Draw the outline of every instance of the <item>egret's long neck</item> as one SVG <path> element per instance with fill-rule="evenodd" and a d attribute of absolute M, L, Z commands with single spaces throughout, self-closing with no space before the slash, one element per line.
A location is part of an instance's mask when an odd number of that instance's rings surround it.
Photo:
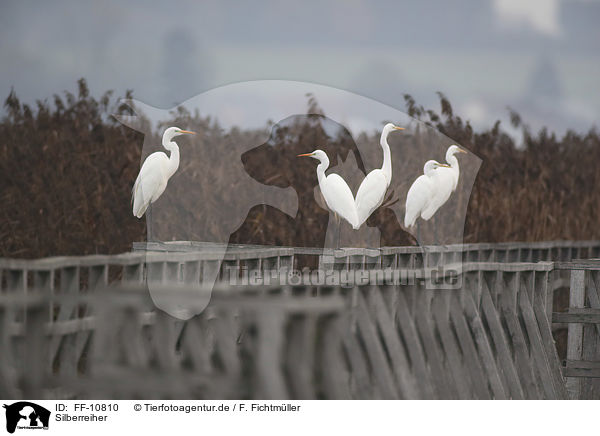
<path fill-rule="evenodd" d="M 328 158 L 326 157 L 322 159 L 318 159 L 321 161 L 317 167 L 317 175 L 319 184 L 321 184 L 324 180 L 326 176 L 325 173 L 330 163 Z"/>
<path fill-rule="evenodd" d="M 457 159 L 455 155 L 453 154 L 451 155 L 446 157 L 446 160 L 453 170 L 457 171 L 459 168 L 459 164 Z"/>
<path fill-rule="evenodd" d="M 169 176 L 173 175 L 177 170 L 179 165 L 180 159 L 179 147 L 174 141 L 163 138 L 163 144 L 164 148 L 170 151 L 169 162 L 169 166 L 168 168 L 169 172 Z"/>
<path fill-rule="evenodd" d="M 383 131 L 380 140 L 380 144 L 382 148 L 383 152 L 383 164 L 381 168 L 385 175 L 387 179 L 388 184 L 391 182 L 392 176 L 391 152 L 387 139 L 389 132 Z"/>
<path fill-rule="evenodd" d="M 453 154 L 449 156 L 446 156 L 447 163 L 450 165 L 453 177 L 453 183 L 452 187 L 453 191 L 456 189 L 458 182 L 460 169 L 459 168 L 459 164 L 457 159 Z"/>

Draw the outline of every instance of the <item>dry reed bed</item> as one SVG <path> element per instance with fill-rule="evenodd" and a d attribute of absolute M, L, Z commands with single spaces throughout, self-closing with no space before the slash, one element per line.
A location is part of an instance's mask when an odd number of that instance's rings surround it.
<path fill-rule="evenodd" d="M 68 254 L 116 253 L 130 250 L 131 242 L 145 239 L 145 222 L 136 220 L 130 212 L 130 191 L 140 165 L 143 135 L 119 124 L 110 114 L 127 112 L 128 108 L 118 106 L 110 92 L 95 100 L 81 79 L 77 95 L 66 93 L 32 107 L 21 103 L 12 91 L 5 103 L 6 115 L 0 123 L 0 198 L 2 205 L 0 224 L 0 256 L 29 258 Z M 312 151 L 318 143 L 330 156 L 333 166 L 354 159 L 353 172 L 339 167 L 355 191 L 364 174 L 380 162 L 379 132 L 365 132 L 353 139 L 344 128 L 330 121 L 311 97 L 306 114 L 279 121 L 273 130 L 244 131 L 236 128 L 224 132 L 216 120 L 179 110 L 169 122 L 199 132 L 191 147 L 182 140 L 182 166 L 167 188 L 157 219 L 160 233 L 172 238 L 321 247 L 329 215 L 314 200 L 315 163 L 296 159 L 295 154 Z M 404 245 L 413 243 L 392 215 L 403 202 L 406 191 L 428 158 L 442 159 L 450 137 L 483 160 L 471 195 L 455 200 L 468 202 L 464 242 L 480 242 L 600 239 L 597 223 L 600 209 L 596 187 L 600 185 L 600 137 L 595 129 L 583 134 L 570 132 L 560 139 L 546 130 L 533 135 L 514 113 L 513 122 L 525 132 L 524 146 L 520 147 L 496 125 L 490 129 L 475 133 L 469 124 L 453 113 L 449 100 L 440 94 L 441 114 L 419 107 L 408 95 L 405 102 L 408 114 L 433 127 L 426 130 L 424 124 L 410 135 L 389 136 L 392 149 L 407 162 L 421 162 L 396 172 L 394 197 L 400 200 L 395 209 L 381 208 L 367 223 L 382 230 L 381 245 Z M 226 205 L 236 205 L 241 199 L 253 198 L 255 186 L 229 174 L 225 160 L 240 161 L 245 172 L 258 183 L 277 188 L 292 187 L 298 194 L 299 213 L 293 217 L 273 207 L 259 204 L 251 208 L 242 224 Z M 430 156 L 430 141 L 436 142 L 436 156 Z M 155 133 L 152 139 L 158 146 L 161 138 Z M 335 126 L 337 135 L 329 135 Z"/>

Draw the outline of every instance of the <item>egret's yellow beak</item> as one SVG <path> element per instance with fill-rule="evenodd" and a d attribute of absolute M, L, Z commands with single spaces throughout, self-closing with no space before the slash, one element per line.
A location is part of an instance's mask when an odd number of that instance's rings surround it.
<path fill-rule="evenodd" d="M 460 147 L 458 147 L 458 152 L 462 153 L 466 153 L 464 154 L 468 153 L 467 151 Z"/>
<path fill-rule="evenodd" d="M 302 154 L 296 156 L 298 157 L 309 157 L 314 155 L 314 153 L 305 153 L 307 154 Z"/>
<path fill-rule="evenodd" d="M 444 167 L 451 168 L 451 166 L 447 164 L 440 163 L 436 165 L 439 167 Z"/>
<path fill-rule="evenodd" d="M 396 126 L 392 127 L 397 130 L 403 130 L 406 128 Z"/>
<path fill-rule="evenodd" d="M 195 135 L 196 133 L 197 132 L 182 130 L 180 130 L 179 133 L 188 134 L 190 134 Z"/>

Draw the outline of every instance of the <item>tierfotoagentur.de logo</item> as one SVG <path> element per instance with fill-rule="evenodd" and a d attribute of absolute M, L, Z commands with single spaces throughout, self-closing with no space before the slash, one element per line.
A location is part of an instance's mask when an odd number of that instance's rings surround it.
<path fill-rule="evenodd" d="M 14 433 L 16 429 L 22 430 L 41 429 L 48 430 L 50 417 L 51 412 L 45 408 L 32 402 L 21 401 L 8 405 L 2 405 L 5 409 L 6 423 L 6 429 L 8 433 Z"/>

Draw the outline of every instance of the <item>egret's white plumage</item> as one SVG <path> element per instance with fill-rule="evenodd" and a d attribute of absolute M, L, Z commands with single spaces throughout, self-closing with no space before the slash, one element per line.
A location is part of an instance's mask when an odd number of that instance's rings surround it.
<path fill-rule="evenodd" d="M 403 128 L 398 127 L 391 123 L 384 125 L 380 140 L 380 144 L 383 150 L 383 163 L 382 168 L 373 170 L 367 175 L 361 184 L 357 192 L 355 200 L 358 217 L 358 226 L 359 228 L 382 203 L 385 197 L 386 192 L 391 182 L 392 176 L 391 151 L 387 139 L 390 132 L 394 130 L 403 130 Z"/>
<path fill-rule="evenodd" d="M 168 181 L 178 168 L 180 159 L 179 148 L 177 144 L 173 141 L 174 137 L 184 134 L 194 134 L 194 132 L 182 130 L 177 127 L 171 127 L 166 129 L 163 135 L 162 142 L 163 147 L 171 152 L 169 157 L 163 152 L 155 152 L 148 156 L 141 168 L 132 190 L 133 215 L 140 219 L 143 216 L 149 205 L 157 200 L 166 188 Z"/>
<path fill-rule="evenodd" d="M 408 191 L 406 200 L 404 224 L 406 228 L 410 227 L 414 225 L 419 216 L 426 220 L 430 218 L 425 218 L 422 213 L 429 208 L 431 203 L 440 187 L 440 179 L 436 178 L 436 174 L 443 169 L 449 167 L 434 160 L 428 160 L 423 167 L 424 174 L 418 177 L 413 183 Z"/>
<path fill-rule="evenodd" d="M 460 173 L 459 164 L 455 154 L 458 153 L 466 153 L 465 150 L 456 145 L 452 145 L 447 149 L 446 156 L 446 160 L 449 166 L 439 168 L 435 173 L 436 182 L 439 186 L 434 197 L 427 208 L 423 213 L 422 217 L 426 220 L 430 219 L 437 211 L 441 207 L 447 202 L 451 195 L 456 189 Z"/>
<path fill-rule="evenodd" d="M 320 189 L 328 208 L 351 224 L 353 228 L 358 229 L 358 217 L 353 195 L 346 181 L 340 175 L 333 173 L 327 175 L 325 174 L 330 162 L 325 152 L 321 150 L 315 150 L 314 152 L 305 154 L 297 155 L 301 157 L 305 156 L 314 158 L 320 161 L 317 167 L 317 176 Z"/>

